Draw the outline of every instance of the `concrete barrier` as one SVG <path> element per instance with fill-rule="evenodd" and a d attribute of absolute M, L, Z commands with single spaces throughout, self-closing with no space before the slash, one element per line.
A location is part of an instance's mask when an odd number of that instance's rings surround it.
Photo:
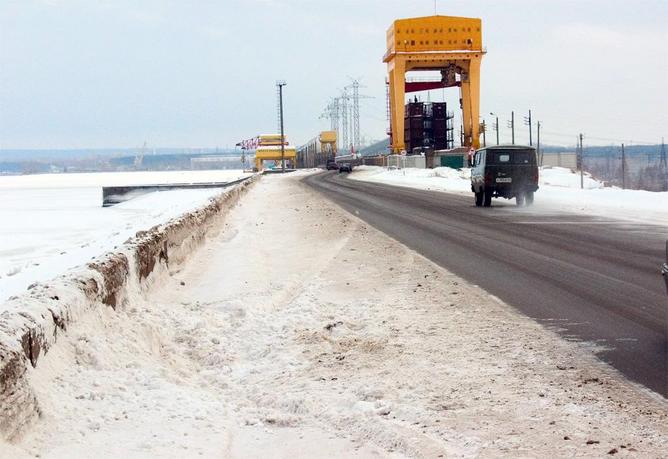
<path fill-rule="evenodd" d="M 400 155 L 389 155 L 387 163 L 388 167 L 394 167 L 399 169 L 408 168 L 419 168 L 423 169 L 426 168 L 426 160 L 425 156 L 419 155 L 408 155 L 404 156 Z"/>
<path fill-rule="evenodd" d="M 102 188 L 102 203 L 103 207 L 107 207 L 115 205 L 145 194 L 162 191 L 168 191 L 182 189 L 196 189 L 223 188 L 238 184 L 249 178 L 245 177 L 234 181 L 224 182 L 179 183 L 167 184 L 133 185 L 119 186 L 106 186 Z"/>
<path fill-rule="evenodd" d="M 124 306 L 129 290 L 144 288 L 151 278 L 186 260 L 189 254 L 202 242 L 209 231 L 216 223 L 261 176 L 255 175 L 215 199 L 208 205 L 145 231 L 140 231 L 117 251 L 98 258 L 84 267 L 75 269 L 46 283 L 37 283 L 30 286 L 25 294 L 8 299 L 6 310 L 0 313 L 0 435 L 8 440 L 16 437 L 39 416 L 39 404 L 26 376 L 30 366 L 36 367 L 40 360 L 76 320 L 95 308 L 110 307 L 115 310 Z"/>

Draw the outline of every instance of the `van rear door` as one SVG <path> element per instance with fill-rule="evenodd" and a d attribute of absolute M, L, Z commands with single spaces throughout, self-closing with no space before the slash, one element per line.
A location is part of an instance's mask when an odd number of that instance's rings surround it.
<path fill-rule="evenodd" d="M 497 190 L 522 190 L 535 188 L 536 160 L 535 150 L 531 149 L 514 148 L 512 149 L 500 149 L 488 150 L 488 172 L 491 173 L 491 180 Z"/>
<path fill-rule="evenodd" d="M 513 151 L 511 160 L 513 164 L 513 171 L 515 183 L 514 189 L 531 190 L 535 190 L 538 171 L 537 169 L 536 154 L 535 150 L 531 149 L 518 149 Z"/>
<path fill-rule="evenodd" d="M 512 187 L 514 178 L 511 152 L 507 150 L 494 149 L 487 151 L 486 166 L 487 181 L 491 181 L 493 185 L 496 189 L 504 189 Z"/>

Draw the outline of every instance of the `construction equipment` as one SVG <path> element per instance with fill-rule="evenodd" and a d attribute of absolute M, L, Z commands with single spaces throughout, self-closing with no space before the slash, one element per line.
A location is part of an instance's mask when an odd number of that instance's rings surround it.
<path fill-rule="evenodd" d="M 387 31 L 387 51 L 382 61 L 387 63 L 390 104 L 390 122 L 391 148 L 396 154 L 405 150 L 404 134 L 405 94 L 412 91 L 450 87 L 460 87 L 461 107 L 463 114 L 463 142 L 466 147 L 479 148 L 480 63 L 485 51 L 482 44 L 481 19 L 469 18 L 437 15 L 433 16 L 395 20 Z M 433 71 L 441 71 L 441 81 L 419 82 L 407 82 L 405 76 L 408 71 Z"/>

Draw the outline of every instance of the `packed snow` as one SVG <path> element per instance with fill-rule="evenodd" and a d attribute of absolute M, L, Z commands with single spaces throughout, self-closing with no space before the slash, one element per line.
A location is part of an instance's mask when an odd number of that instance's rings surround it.
<path fill-rule="evenodd" d="M 658 458 L 668 449 L 667 407 L 663 400 L 628 382 L 576 344 L 562 339 L 475 286 L 468 283 L 365 224 L 298 182 L 299 173 L 289 176 L 267 176 L 255 185 L 186 264 L 154 277 L 147 291 L 133 293 L 128 304 L 118 309 L 98 308 L 71 326 L 28 377 L 36 389 L 42 413 L 36 425 L 13 445 L 0 445 L 0 452 L 14 458 L 217 457 L 602 457 L 613 451 Z"/>
<path fill-rule="evenodd" d="M 229 171 L 200 171 L 55 174 L 0 177 L 0 307 L 8 297 L 21 293 L 32 283 L 49 279 L 72 267 L 80 265 L 117 247 L 138 231 L 150 228 L 205 204 L 213 197 L 220 193 L 221 189 L 172 190 L 146 194 L 112 207 L 102 208 L 102 186 L 112 186 L 167 183 L 225 182 L 248 175 L 239 170 Z"/>
<path fill-rule="evenodd" d="M 583 189 L 580 189 L 580 174 L 565 168 L 557 167 L 545 168 L 540 169 L 540 182 L 531 211 L 546 213 L 571 213 L 592 215 L 608 218 L 618 218 L 653 224 L 668 225 L 668 192 L 653 192 L 638 190 L 625 190 L 615 187 L 605 187 L 603 183 L 585 173 Z M 413 188 L 469 195 L 473 203 L 473 194 L 470 187 L 470 168 L 456 169 L 444 167 L 429 169 L 408 168 L 404 169 L 392 169 L 376 166 L 357 166 L 350 175 L 350 179 L 382 183 Z M 511 202 L 503 199 L 494 199 L 492 205 L 506 205 Z"/>

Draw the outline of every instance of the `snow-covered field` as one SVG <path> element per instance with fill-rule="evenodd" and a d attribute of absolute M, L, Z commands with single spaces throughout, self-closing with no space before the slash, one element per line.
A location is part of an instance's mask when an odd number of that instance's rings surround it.
<path fill-rule="evenodd" d="M 41 408 L 41 416 L 32 429 L 12 445 L 0 443 L 0 456 L 53 458 L 248 457 L 604 457 L 612 455 L 660 458 L 668 448 L 668 407 L 663 399 L 625 380 L 576 343 L 565 341 L 505 304 L 345 212 L 296 180 L 300 173 L 283 176 L 267 176 L 254 186 L 184 266 L 172 265 L 141 293 L 135 292 L 123 308 L 97 308 L 72 325 L 29 375 Z"/>
<path fill-rule="evenodd" d="M 22 292 L 33 282 L 46 280 L 62 273 L 67 269 L 85 263 L 94 257 L 110 251 L 140 230 L 147 229 L 207 203 L 210 198 L 220 193 L 222 189 L 178 190 L 150 193 L 109 208 L 102 208 L 102 186 L 229 181 L 245 176 L 243 170 L 225 171 L 199 171 L 55 174 L 0 177 L 0 307 L 8 297 Z"/>
<path fill-rule="evenodd" d="M 654 224 L 668 225 L 668 192 L 653 192 L 605 187 L 595 179 L 585 175 L 584 189 L 580 189 L 580 175 L 564 168 L 541 168 L 539 189 L 535 196 L 535 202 L 530 211 L 549 213 L 572 213 L 592 215 L 608 218 L 620 218 Z M 350 176 L 351 179 L 383 183 L 414 188 L 446 192 L 469 195 L 473 203 L 473 194 L 470 190 L 470 169 L 466 168 L 459 170 L 443 167 L 431 169 L 391 169 L 375 166 L 358 166 Z M 515 202 L 502 199 L 493 199 L 492 205 L 507 205 Z"/>

